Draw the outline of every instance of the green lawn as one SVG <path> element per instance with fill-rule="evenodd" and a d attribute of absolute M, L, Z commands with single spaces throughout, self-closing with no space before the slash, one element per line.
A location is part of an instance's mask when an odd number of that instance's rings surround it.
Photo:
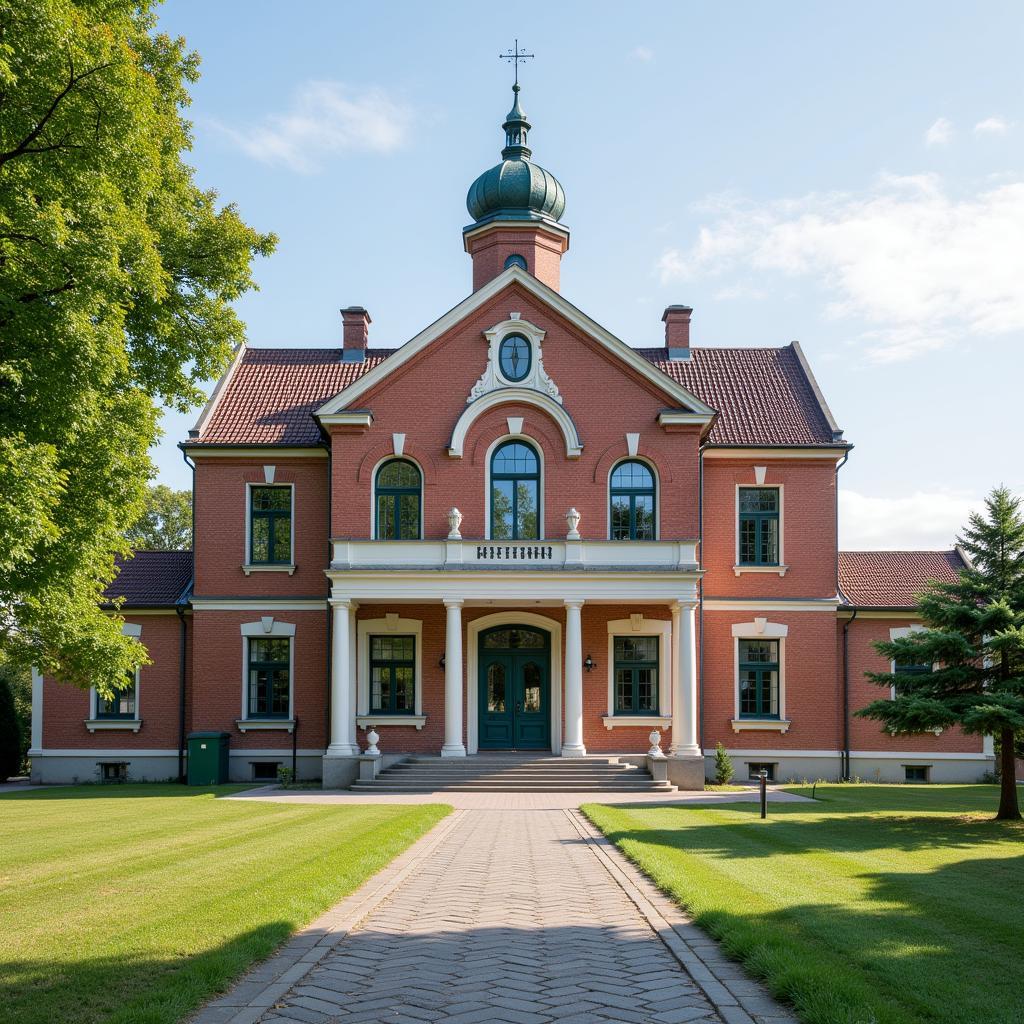
<path fill-rule="evenodd" d="M 759 821 L 757 803 L 675 807 L 584 807 L 592 821 L 705 928 L 810 1024 L 1020 1024 L 1024 1019 L 1024 825 L 990 821 L 999 800 L 994 786 L 819 786 L 814 804 L 771 804 L 768 821 Z M 790 790 L 810 796 L 810 787 Z"/>
<path fill-rule="evenodd" d="M 168 785 L 130 785 L 23 791 L 0 796 L 0 1021 L 4 1024 L 167 1024 L 177 1021 L 316 916 L 349 893 L 450 812 L 446 806 L 336 806 L 218 800 L 243 786 L 197 790 Z"/>

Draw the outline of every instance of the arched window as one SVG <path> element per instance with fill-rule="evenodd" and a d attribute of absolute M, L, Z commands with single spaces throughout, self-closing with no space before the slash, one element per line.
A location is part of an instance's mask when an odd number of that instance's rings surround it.
<path fill-rule="evenodd" d="M 375 490 L 376 520 L 376 539 L 398 540 L 421 539 L 421 473 L 416 465 L 404 459 L 394 459 L 386 462 L 377 470 Z"/>
<path fill-rule="evenodd" d="M 648 466 L 638 460 L 628 460 L 618 464 L 613 470 L 610 480 L 610 531 L 612 540 L 655 540 L 655 482 L 653 474 Z"/>
<path fill-rule="evenodd" d="M 526 260 L 524 256 L 518 253 L 513 253 L 507 257 L 504 263 L 504 268 L 507 269 L 512 266 L 516 266 L 524 270 L 528 269 Z"/>
<path fill-rule="evenodd" d="M 537 453 L 527 442 L 511 440 L 500 445 L 493 453 L 491 464 L 491 538 L 497 540 L 515 540 L 538 539 L 540 516 L 539 503 L 540 481 L 539 459 Z"/>

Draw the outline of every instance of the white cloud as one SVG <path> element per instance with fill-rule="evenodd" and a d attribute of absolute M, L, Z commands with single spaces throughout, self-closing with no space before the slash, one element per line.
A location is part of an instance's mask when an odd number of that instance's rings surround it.
<path fill-rule="evenodd" d="M 347 152 L 387 153 L 402 147 L 406 141 L 412 116 L 410 108 L 395 101 L 380 89 L 356 90 L 334 81 L 310 81 L 298 88 L 289 111 L 279 114 L 270 114 L 260 124 L 240 129 L 218 123 L 217 127 L 244 152 L 261 162 L 280 165 L 301 173 L 313 173 L 320 169 L 325 158 Z"/>
<path fill-rule="evenodd" d="M 711 197 L 699 207 L 708 217 L 690 248 L 667 248 L 657 264 L 663 282 L 723 276 L 725 289 L 748 280 L 751 272 L 759 273 L 759 285 L 769 288 L 769 272 L 811 280 L 826 294 L 825 316 L 860 321 L 862 349 L 874 363 L 908 359 L 968 335 L 982 336 L 1024 330 L 1024 292 L 1020 280 L 1020 254 L 1024 249 L 1024 181 L 1006 182 L 960 199 L 950 196 L 936 176 L 896 177 L 884 174 L 865 192 L 816 193 L 759 204 L 732 195 Z"/>
<path fill-rule="evenodd" d="M 974 133 L 980 135 L 1005 135 L 1009 129 L 1009 125 L 1003 118 L 997 117 L 989 117 L 975 124 L 974 129 Z"/>
<path fill-rule="evenodd" d="M 925 142 L 927 146 L 946 145 L 951 142 L 954 132 L 954 127 L 952 122 L 948 119 L 944 117 L 940 117 L 930 126 L 925 134 Z"/>
<path fill-rule="evenodd" d="M 918 491 L 903 497 L 873 497 L 854 491 L 841 489 L 839 493 L 840 547 L 845 550 L 900 549 L 951 549 L 957 534 L 962 531 L 971 512 L 981 509 L 983 500 L 964 492 L 930 492 Z"/>
<path fill-rule="evenodd" d="M 653 60 L 655 56 L 654 51 L 648 47 L 641 45 L 637 45 L 629 54 L 630 58 L 644 62 L 649 62 Z"/>

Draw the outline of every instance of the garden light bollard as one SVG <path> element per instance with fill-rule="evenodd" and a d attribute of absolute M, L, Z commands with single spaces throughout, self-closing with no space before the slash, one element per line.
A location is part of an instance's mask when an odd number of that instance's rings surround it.
<path fill-rule="evenodd" d="M 759 778 L 760 806 L 760 818 L 765 820 L 767 812 L 767 781 L 768 773 L 766 769 L 761 769 L 758 774 Z"/>
<path fill-rule="evenodd" d="M 368 746 L 365 753 L 372 756 L 380 756 L 380 751 L 377 745 L 380 738 L 380 736 L 372 726 L 366 735 Z"/>

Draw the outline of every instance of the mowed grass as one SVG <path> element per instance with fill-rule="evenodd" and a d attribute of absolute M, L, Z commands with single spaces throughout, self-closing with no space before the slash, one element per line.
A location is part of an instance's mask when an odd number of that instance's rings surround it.
<path fill-rule="evenodd" d="M 759 820 L 757 803 L 682 807 L 586 806 L 583 811 L 629 857 L 772 990 L 810 1024 L 1020 1024 L 1024 1019 L 1024 825 L 991 821 L 999 799 L 996 786 L 831 786 L 818 784 L 816 803 L 770 804 L 768 820 Z M 809 797 L 810 787 L 790 790 Z"/>
<path fill-rule="evenodd" d="M 323 911 L 347 895 L 451 811 L 447 806 L 339 806 L 223 800 L 217 798 L 243 787 L 192 789 L 169 785 L 130 785 L 24 791 L 0 796 L 0 1020 L 5 1024 L 170 1024 L 181 1019 Z"/>

